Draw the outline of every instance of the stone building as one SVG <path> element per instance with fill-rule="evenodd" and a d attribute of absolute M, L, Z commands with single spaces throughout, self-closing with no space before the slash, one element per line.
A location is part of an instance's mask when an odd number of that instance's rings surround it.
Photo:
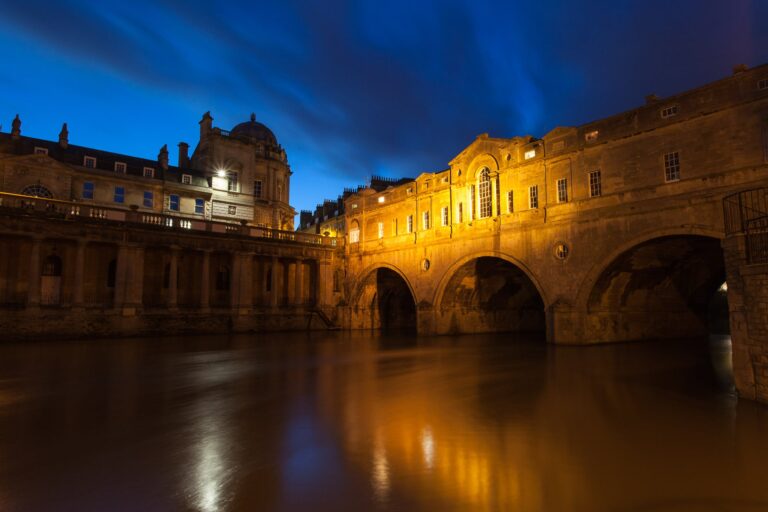
<path fill-rule="evenodd" d="M 285 152 L 270 129 L 255 120 L 255 116 L 227 131 L 212 126 L 212 117 L 207 112 L 200 122 L 200 139 L 190 159 L 188 154 L 189 146 L 185 141 L 178 144 L 178 166 L 170 165 L 167 144 L 160 149 L 157 160 L 144 159 L 70 144 L 67 124 L 63 125 L 57 142 L 22 136 L 19 115 L 13 120 L 11 133 L 0 133 L 0 191 L 126 209 L 149 213 L 159 213 L 191 220 L 208 220 L 237 223 L 287 230 L 293 229 L 294 209 L 289 205 L 291 172 Z"/>

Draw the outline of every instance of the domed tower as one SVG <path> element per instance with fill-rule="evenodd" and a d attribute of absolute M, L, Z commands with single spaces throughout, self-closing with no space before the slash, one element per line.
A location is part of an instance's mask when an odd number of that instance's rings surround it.
<path fill-rule="evenodd" d="M 194 168 L 205 170 L 212 187 L 212 220 L 238 222 L 245 221 L 250 224 L 292 231 L 295 211 L 289 204 L 291 172 L 286 153 L 271 130 L 256 120 L 255 114 L 251 114 L 250 120 L 236 125 L 232 130 L 228 131 L 213 127 L 213 118 L 207 112 L 200 122 L 200 140 L 191 160 Z"/>

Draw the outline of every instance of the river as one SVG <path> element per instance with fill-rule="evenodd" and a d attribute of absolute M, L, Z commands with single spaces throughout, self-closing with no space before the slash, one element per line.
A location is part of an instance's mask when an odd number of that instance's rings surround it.
<path fill-rule="evenodd" d="M 732 390 L 728 339 L 624 344 L 583 347 L 554 347 L 515 335 L 472 335 L 453 337 L 375 336 L 365 333 L 328 333 L 36 342 L 0 345 L 0 511 L 357 511 L 380 510 L 415 511 L 715 511 L 768 510 L 768 407 L 736 399 Z"/>

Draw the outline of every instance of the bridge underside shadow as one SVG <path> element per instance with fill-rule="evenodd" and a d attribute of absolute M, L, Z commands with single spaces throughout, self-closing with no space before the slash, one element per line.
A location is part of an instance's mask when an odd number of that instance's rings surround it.
<path fill-rule="evenodd" d="M 654 239 L 638 245 L 624 252 L 608 265 L 596 281 L 589 296 L 585 324 L 585 342 L 599 342 L 702 337 L 713 331 L 713 325 L 722 325 L 722 321 L 712 309 L 723 309 L 716 303 L 725 299 L 717 294 L 725 279 L 725 266 L 719 240 L 702 236 L 673 236 Z"/>
<path fill-rule="evenodd" d="M 544 303 L 535 285 L 523 271 L 508 261 L 493 257 L 480 257 L 464 264 L 450 277 L 437 310 L 437 330 L 441 333 L 455 334 L 462 333 L 521 332 L 543 334 L 545 330 L 545 320 Z"/>
<path fill-rule="evenodd" d="M 407 283 L 398 273 L 388 268 L 381 267 L 373 271 L 366 277 L 361 286 L 360 296 L 353 311 L 353 320 L 356 328 L 375 329 L 387 332 L 392 331 L 416 331 L 417 320 L 415 300 Z"/>

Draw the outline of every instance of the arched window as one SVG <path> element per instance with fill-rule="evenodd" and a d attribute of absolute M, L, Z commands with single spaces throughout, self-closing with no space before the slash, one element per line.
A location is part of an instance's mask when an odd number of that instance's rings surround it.
<path fill-rule="evenodd" d="M 480 218 L 490 217 L 492 214 L 492 202 L 491 187 L 490 172 L 488 168 L 484 168 L 479 174 L 478 185 L 479 213 Z"/>
<path fill-rule="evenodd" d="M 26 195 L 31 196 L 45 198 L 53 198 L 53 194 L 45 187 L 39 184 L 36 184 L 25 187 L 21 192 L 22 195 Z"/>
<path fill-rule="evenodd" d="M 44 260 L 43 267 L 42 276 L 59 277 L 62 275 L 62 264 L 61 260 L 58 256 L 54 255 L 50 255 Z"/>

